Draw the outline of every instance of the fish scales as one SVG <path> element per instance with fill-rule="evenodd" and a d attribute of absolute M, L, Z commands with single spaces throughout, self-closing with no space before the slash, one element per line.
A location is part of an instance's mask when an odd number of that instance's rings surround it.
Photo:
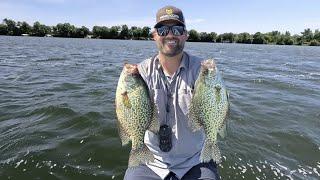
<path fill-rule="evenodd" d="M 202 62 L 202 63 L 198 79 L 196 80 L 194 92 L 190 107 L 189 114 L 189 124 L 193 131 L 196 131 L 202 129 L 204 130 L 206 136 L 205 143 L 201 152 L 200 159 L 201 162 L 207 162 L 213 160 L 219 163 L 221 159 L 220 151 L 217 144 L 217 135 L 220 134 L 220 136 L 224 137 L 225 131 L 226 119 L 229 108 L 228 96 L 227 91 L 222 81 L 221 75 L 216 67 L 214 60 L 210 59 Z"/>
<path fill-rule="evenodd" d="M 137 166 L 146 162 L 153 160 L 153 155 L 149 150 L 144 143 L 144 135 L 146 130 L 149 129 L 156 132 L 157 127 L 155 119 L 153 115 L 154 113 L 153 107 L 146 84 L 145 83 L 139 73 L 136 65 L 126 64 L 125 65 L 119 79 L 116 94 L 116 110 L 119 134 L 123 145 L 128 144 L 130 140 L 132 143 L 130 154 L 128 167 L 132 167 Z"/>

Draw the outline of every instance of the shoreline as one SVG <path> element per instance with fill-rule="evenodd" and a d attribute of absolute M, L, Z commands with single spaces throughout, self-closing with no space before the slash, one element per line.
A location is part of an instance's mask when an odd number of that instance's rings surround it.
<path fill-rule="evenodd" d="M 0 35 L 15 36 L 27 36 L 50 37 L 80 38 L 97 39 L 146 40 L 152 40 L 152 33 L 154 32 L 154 28 L 146 26 L 142 27 L 133 26 L 129 27 L 126 24 L 108 27 L 106 26 L 98 26 L 96 25 L 91 29 L 84 26 L 78 27 L 69 23 L 59 23 L 55 26 L 48 26 L 37 21 L 33 25 L 29 25 L 26 21 L 15 21 L 11 19 L 5 18 L 1 24 L 0 22 Z M 238 33 L 226 32 L 228 33 L 204 32 L 199 32 L 194 29 L 186 30 L 188 37 L 188 42 L 198 42 L 221 43 L 257 44 L 295 45 L 320 46 L 320 33 L 319 29 L 312 30 L 307 28 L 299 34 L 295 34 L 291 35 L 290 31 L 281 32 L 277 30 L 263 33 L 261 32 L 250 33 L 246 32 Z"/>
<path fill-rule="evenodd" d="M 49 39 L 53 38 L 62 39 L 75 39 L 92 40 L 112 40 L 129 41 L 155 41 L 151 39 L 117 39 L 107 38 L 109 39 L 103 38 L 84 38 L 68 37 L 64 37 L 48 36 L 50 37 L 42 36 L 26 36 L 8 35 L 0 35 L 0 37 L 15 37 L 36 38 L 44 38 Z M 194 41 L 188 41 L 188 40 L 185 42 L 194 43 L 203 43 L 220 44 L 235 44 L 252 45 L 265 45 L 282 46 L 311 46 L 313 45 L 303 44 L 302 45 L 296 44 L 289 45 L 283 44 L 270 43 L 264 44 L 244 43 L 230 42 L 212 42 Z M 316 45 L 319 46 L 320 46 L 320 45 Z"/>

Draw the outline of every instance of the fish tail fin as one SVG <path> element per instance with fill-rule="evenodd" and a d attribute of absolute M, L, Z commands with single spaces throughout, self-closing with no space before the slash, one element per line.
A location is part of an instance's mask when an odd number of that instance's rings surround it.
<path fill-rule="evenodd" d="M 200 159 L 201 162 L 208 162 L 212 160 L 216 162 L 217 164 L 221 162 L 221 154 L 217 144 L 206 139 L 202 150 L 201 152 Z"/>
<path fill-rule="evenodd" d="M 154 157 L 150 150 L 148 149 L 146 145 L 142 145 L 144 146 L 138 149 L 132 149 L 130 153 L 129 158 L 128 166 L 129 168 L 133 168 L 140 165 L 144 164 L 151 161 L 154 161 Z"/>

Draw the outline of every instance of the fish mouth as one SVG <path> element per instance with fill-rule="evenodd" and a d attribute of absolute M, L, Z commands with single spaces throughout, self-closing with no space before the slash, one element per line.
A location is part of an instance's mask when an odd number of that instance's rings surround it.
<path fill-rule="evenodd" d="M 125 63 L 124 66 L 124 70 L 127 74 L 134 75 L 138 75 L 139 73 L 137 64 L 133 64 Z"/>
<path fill-rule="evenodd" d="M 205 69 L 207 70 L 214 71 L 216 66 L 216 64 L 214 60 L 212 59 L 207 59 L 209 60 L 205 60 L 201 62 L 201 66 Z"/>

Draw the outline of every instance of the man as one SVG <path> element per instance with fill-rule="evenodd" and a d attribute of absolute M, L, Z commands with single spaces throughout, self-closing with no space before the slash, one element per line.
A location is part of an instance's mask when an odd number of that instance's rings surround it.
<path fill-rule="evenodd" d="M 158 10 L 156 17 L 156 25 L 154 26 L 153 37 L 159 50 L 158 54 L 142 62 L 138 66 L 138 70 L 148 86 L 151 97 L 156 105 L 158 118 L 160 125 L 159 133 L 155 134 L 150 131 L 146 131 L 144 142 L 154 155 L 156 161 L 127 170 L 125 176 L 125 180 L 156 180 L 165 179 L 169 180 L 178 179 L 186 180 L 201 179 L 219 179 L 216 163 L 212 162 L 206 163 L 200 163 L 199 158 L 204 141 L 204 131 L 192 132 L 188 125 L 188 119 L 187 115 L 192 95 L 192 91 L 199 72 L 201 59 L 193 56 L 183 51 L 185 42 L 188 37 L 183 14 L 181 10 L 172 6 L 167 6 Z"/>

